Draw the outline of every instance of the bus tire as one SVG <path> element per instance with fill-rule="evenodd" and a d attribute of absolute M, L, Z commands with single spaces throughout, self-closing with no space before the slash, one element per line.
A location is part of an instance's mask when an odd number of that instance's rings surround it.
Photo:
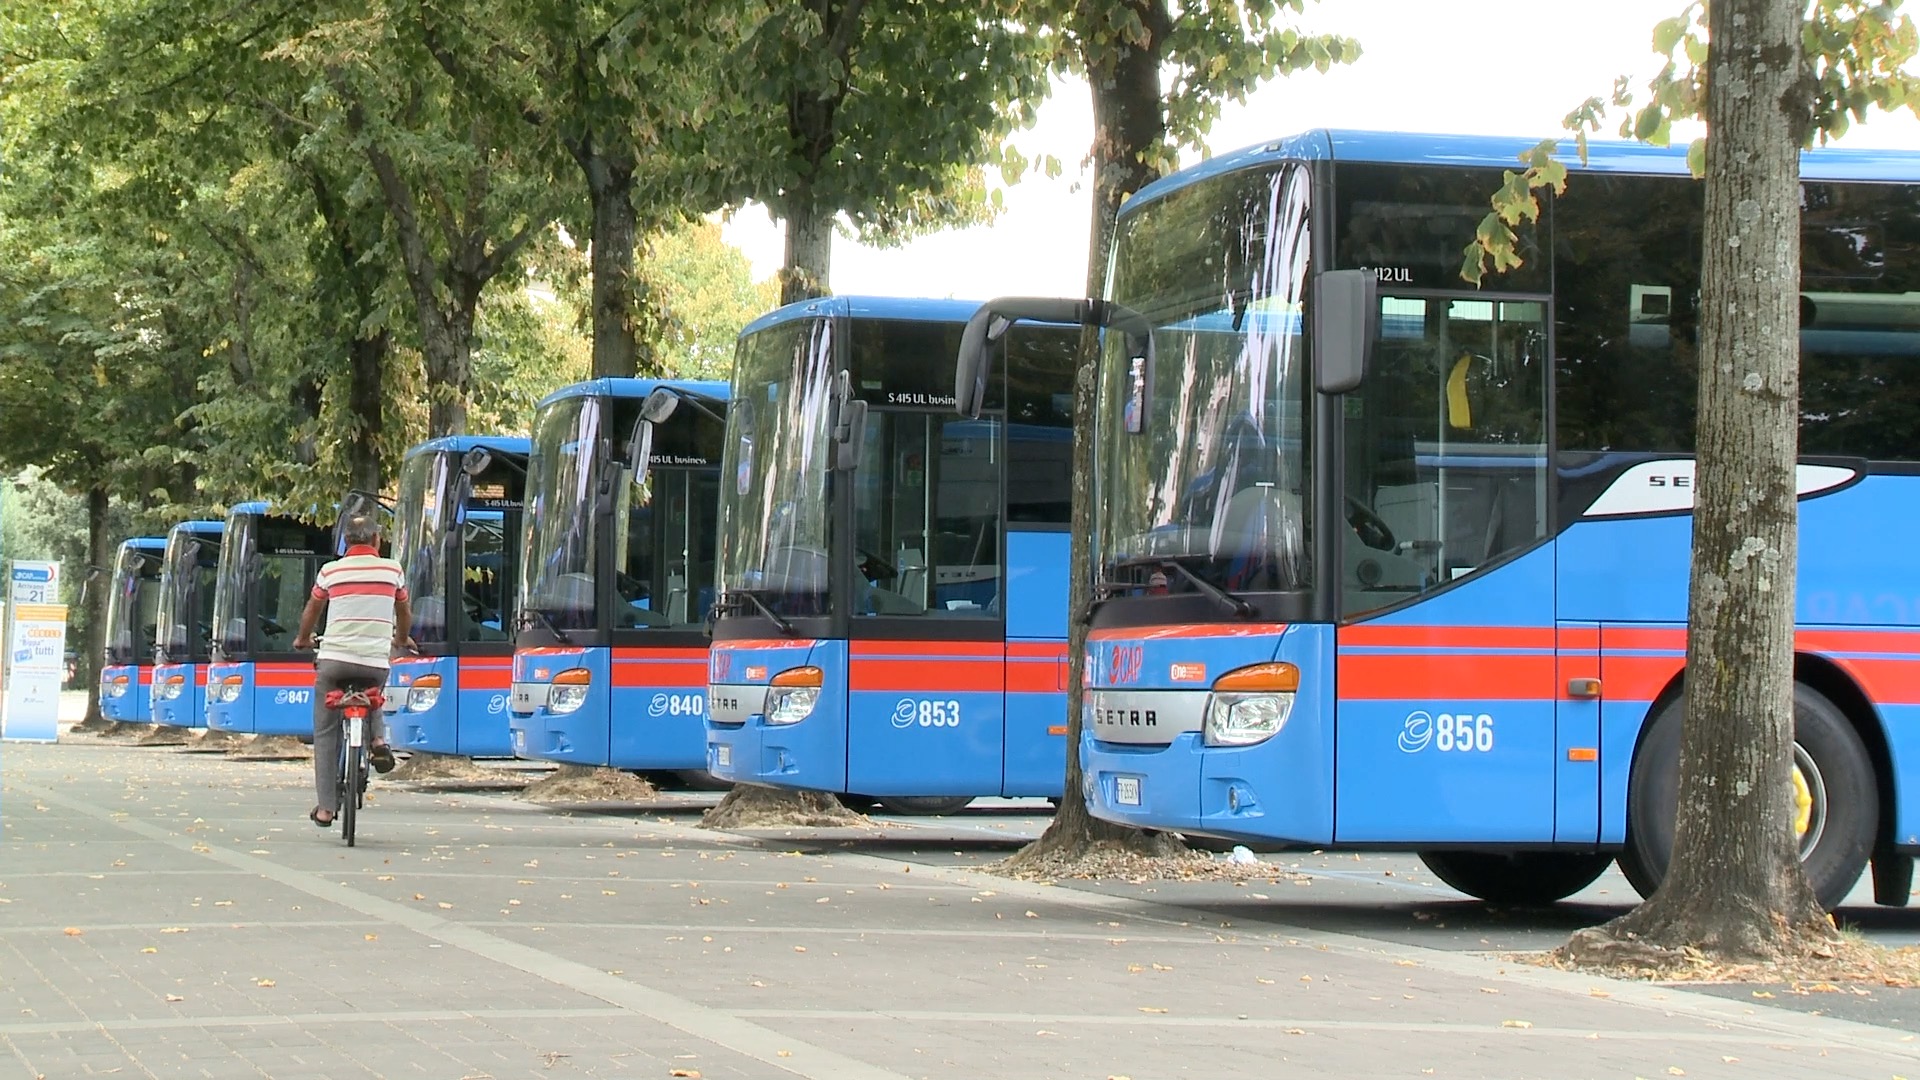
<path fill-rule="evenodd" d="M 895 814 L 917 816 L 942 816 L 958 812 L 974 802 L 972 797 L 912 796 L 883 796 L 875 799 L 881 807 Z"/>
<path fill-rule="evenodd" d="M 1612 855 L 1603 853 L 1538 851 L 1504 852 L 1448 850 L 1418 852 L 1423 865 L 1444 883 L 1461 892 L 1489 903 L 1522 906 L 1544 906 L 1563 900 L 1595 881 L 1613 861 Z"/>
<path fill-rule="evenodd" d="M 1878 790 L 1872 762 L 1856 731 L 1838 708 L 1813 688 L 1796 682 L 1794 690 L 1795 755 L 1809 761 L 1816 776 L 1809 784 L 1816 792 L 1809 832 L 1816 834 L 1812 848 L 1801 855 L 1809 883 L 1825 910 L 1836 908 L 1859 879 L 1872 852 L 1880 814 Z M 1679 753 L 1686 698 L 1682 694 L 1667 705 L 1652 721 L 1631 768 L 1627 808 L 1627 841 L 1618 859 L 1623 874 L 1643 898 L 1652 896 L 1663 879 L 1672 850 L 1678 799 Z"/>

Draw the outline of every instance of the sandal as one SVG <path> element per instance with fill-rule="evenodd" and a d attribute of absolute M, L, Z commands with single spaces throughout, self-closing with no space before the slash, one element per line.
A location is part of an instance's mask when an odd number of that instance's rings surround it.
<path fill-rule="evenodd" d="M 376 772 L 385 774 L 393 770 L 397 766 L 389 744 L 377 744 L 371 747 L 369 754 L 369 760 Z"/>
<path fill-rule="evenodd" d="M 319 816 L 322 812 L 320 808 L 316 806 L 310 812 L 309 816 L 315 825 L 321 828 L 331 828 L 335 817 L 331 815 L 324 819 Z"/>

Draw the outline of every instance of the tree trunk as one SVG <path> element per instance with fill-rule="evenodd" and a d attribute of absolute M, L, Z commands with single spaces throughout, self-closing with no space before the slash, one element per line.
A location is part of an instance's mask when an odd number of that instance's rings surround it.
<path fill-rule="evenodd" d="M 1095 128 L 1092 154 L 1095 174 L 1086 287 L 1088 297 L 1102 296 L 1118 210 L 1127 197 L 1157 177 L 1157 169 L 1146 160 L 1165 144 L 1158 54 L 1165 39 L 1164 10 L 1158 0 L 1132 0 L 1150 39 L 1140 46 L 1084 56 L 1091 79 Z M 1079 615 L 1091 605 L 1094 574 L 1089 545 L 1083 542 L 1070 545 L 1069 656 L 1066 772 L 1062 803 L 1044 834 L 1015 857 L 1015 864 L 1072 859 L 1100 847 L 1117 846 L 1152 855 L 1174 855 L 1184 848 L 1174 837 L 1106 822 L 1091 816 L 1082 797 L 1083 771 L 1078 752 L 1082 734 L 1083 676 L 1087 627 Z M 1070 533 L 1077 538 L 1091 537 L 1094 523 L 1091 487 L 1099 328 L 1088 326 L 1083 333 L 1074 390 L 1072 465 L 1074 480 Z M 1082 32 L 1082 42 L 1095 37 Z"/>
<path fill-rule="evenodd" d="M 780 276 L 782 305 L 827 295 L 831 264 L 833 214 L 822 212 L 808 187 L 794 193 L 788 204 L 783 267 Z"/>
<path fill-rule="evenodd" d="M 1796 584 L 1799 240 L 1798 154 L 1808 120 L 1800 95 L 1802 6 L 1791 0 L 1716 0 L 1711 7 L 1703 250 L 1696 492 L 1691 565 L 1686 710 L 1681 741 L 1677 824 L 1672 855 L 1661 888 L 1634 912 L 1569 942 L 1569 953 L 1603 958 L 1692 947 L 1721 959 L 1746 960 L 1786 954 L 1835 934 L 1800 869 L 1792 811 L 1793 643 Z"/>
<path fill-rule="evenodd" d="M 637 313 L 634 286 L 635 253 L 638 239 L 637 216 L 632 200 L 634 167 L 630 161 L 617 160 L 588 146 L 575 154 L 587 178 L 592 208 L 591 269 L 592 373 L 594 377 L 634 377 L 637 373 Z"/>
<path fill-rule="evenodd" d="M 83 578 L 86 630 L 84 675 L 88 689 L 87 709 L 81 725 L 88 730 L 103 728 L 108 723 L 100 711 L 100 674 L 105 665 L 106 611 L 111 592 L 111 575 L 115 551 L 109 528 L 109 495 L 104 485 L 97 483 L 87 491 L 88 568 Z M 96 580 L 92 576 L 97 573 L 102 576 Z"/>
<path fill-rule="evenodd" d="M 370 337 L 356 337 L 349 345 L 348 400 L 350 414 L 358 420 L 358 431 L 345 449 L 351 487 L 367 491 L 380 491 L 383 478 L 380 439 L 384 432 L 384 373 L 390 349 L 390 337 L 383 329 Z"/>
<path fill-rule="evenodd" d="M 430 319 L 423 317 L 425 368 L 428 385 L 429 407 L 429 438 L 466 434 L 467 405 L 470 399 L 472 341 L 470 334 L 457 330 L 438 318 Z"/>

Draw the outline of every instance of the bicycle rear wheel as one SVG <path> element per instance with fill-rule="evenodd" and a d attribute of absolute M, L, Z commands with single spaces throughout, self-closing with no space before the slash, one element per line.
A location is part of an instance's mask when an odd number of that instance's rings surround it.
<path fill-rule="evenodd" d="M 366 756 L 356 747 L 345 747 L 339 804 L 339 813 L 346 845 L 352 848 L 356 843 L 355 832 Z"/>

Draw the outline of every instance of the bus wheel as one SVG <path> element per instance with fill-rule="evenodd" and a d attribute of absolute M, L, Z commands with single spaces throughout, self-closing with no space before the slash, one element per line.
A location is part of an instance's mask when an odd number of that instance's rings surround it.
<path fill-rule="evenodd" d="M 1554 852 L 1496 852 L 1447 850 L 1419 852 L 1420 861 L 1441 881 L 1459 891 L 1490 903 L 1526 906 L 1539 906 L 1558 902 L 1588 886 L 1604 872 L 1613 859 L 1610 854 Z"/>
<path fill-rule="evenodd" d="M 1871 854 L 1879 819 L 1878 792 L 1871 760 L 1853 727 L 1835 705 L 1809 686 L 1794 685 L 1795 733 L 1793 774 L 1796 831 L 1806 876 L 1821 904 L 1829 911 L 1838 905 L 1857 882 Z M 1627 844 L 1618 857 L 1621 870 L 1641 897 L 1650 897 L 1662 881 L 1672 850 L 1678 799 L 1679 757 L 1685 695 L 1668 704 L 1653 720 L 1631 769 L 1627 810 Z"/>
<path fill-rule="evenodd" d="M 973 802 L 973 797 L 908 796 L 883 796 L 876 800 L 882 808 L 897 814 L 916 816 L 942 816 L 958 812 Z"/>

